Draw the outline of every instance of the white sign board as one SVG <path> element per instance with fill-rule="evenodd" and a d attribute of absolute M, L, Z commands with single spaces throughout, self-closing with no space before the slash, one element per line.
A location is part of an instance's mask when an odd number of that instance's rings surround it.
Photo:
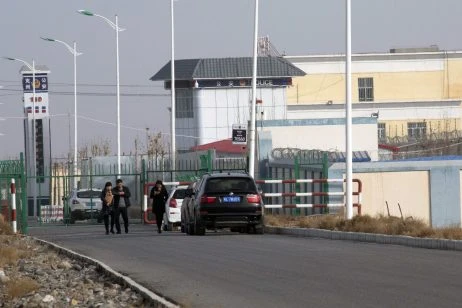
<path fill-rule="evenodd" d="M 245 124 L 233 124 L 232 127 L 232 143 L 235 144 L 247 144 L 247 125 Z"/>

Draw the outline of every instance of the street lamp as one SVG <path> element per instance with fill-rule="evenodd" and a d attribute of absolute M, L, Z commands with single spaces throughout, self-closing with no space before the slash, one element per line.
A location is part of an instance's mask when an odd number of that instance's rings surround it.
<path fill-rule="evenodd" d="M 77 180 L 76 176 L 77 172 L 77 158 L 78 160 L 77 153 L 77 112 L 77 74 L 76 57 L 82 54 L 82 53 L 77 52 L 76 43 L 74 40 L 73 44 L 73 48 L 66 43 L 62 41 L 50 38 L 41 37 L 43 40 L 51 42 L 57 42 L 63 44 L 73 56 L 74 62 L 74 164 L 73 173 L 74 177 L 73 179 L 74 185 L 74 189 L 78 188 L 77 187 Z"/>
<path fill-rule="evenodd" d="M 36 163 L 36 144 L 35 137 L 36 139 L 35 124 L 35 103 L 36 99 L 35 84 L 35 62 L 33 58 L 32 65 L 25 61 L 21 59 L 8 57 L 2 57 L 3 59 L 13 61 L 17 61 L 23 63 L 26 67 L 32 71 L 32 94 L 33 92 L 32 101 L 32 137 L 33 135 L 32 144 L 32 176 L 34 180 L 33 189 L 33 205 L 34 217 L 38 216 L 37 215 L 37 194 Z"/>
<path fill-rule="evenodd" d="M 351 65 L 352 60 L 351 51 L 351 0 L 346 0 L 346 62 L 345 60 L 346 82 L 345 84 L 346 88 L 346 132 L 345 130 L 346 138 L 346 218 L 349 220 L 353 218 L 352 193 L 352 101 L 351 84 L 352 86 Z"/>
<path fill-rule="evenodd" d="M 257 55 L 258 47 L 258 15 L 259 1 L 255 0 L 254 25 L 254 33 L 253 56 L 253 62 L 252 85 L 252 91 L 251 112 L 251 116 L 249 134 L 249 140 L 250 144 L 249 153 L 249 173 L 253 178 L 255 175 L 255 124 L 256 118 L 255 114 L 256 110 L 256 94 L 257 72 L 257 63 L 258 59 Z"/>
<path fill-rule="evenodd" d="M 171 168 L 175 169 L 176 163 L 176 132 L 175 125 L 176 127 L 175 116 L 176 112 L 175 95 L 175 70 L 174 35 L 174 0 L 171 0 L 171 156 L 170 156 L 172 164 L 171 163 Z M 175 178 L 172 178 L 172 181 L 175 181 Z"/>
<path fill-rule="evenodd" d="M 93 16 L 101 18 L 107 23 L 115 30 L 116 34 L 116 76 L 117 86 L 116 84 L 117 92 L 117 168 L 117 173 L 118 171 L 117 177 L 120 178 L 121 171 L 120 142 L 120 96 L 119 73 L 119 37 L 118 33 L 127 29 L 118 27 L 118 17 L 119 16 L 115 15 L 115 23 L 111 21 L 107 18 L 103 16 L 93 13 L 87 10 L 78 10 L 77 13 L 87 16 Z"/>

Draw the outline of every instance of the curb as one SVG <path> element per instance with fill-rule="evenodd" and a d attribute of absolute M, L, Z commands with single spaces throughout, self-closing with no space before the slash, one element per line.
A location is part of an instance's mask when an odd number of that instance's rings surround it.
<path fill-rule="evenodd" d="M 320 229 L 300 228 L 286 228 L 265 226 L 265 232 L 271 234 L 288 235 L 302 237 L 311 237 L 335 240 L 345 240 L 365 242 L 381 244 L 388 244 L 406 246 L 410 247 L 432 249 L 447 250 L 462 251 L 462 240 L 437 239 L 429 238 L 419 238 L 407 236 L 399 236 L 378 234 L 366 233 L 333 231 Z"/>
<path fill-rule="evenodd" d="M 74 259 L 80 260 L 85 263 L 94 265 L 105 274 L 115 281 L 134 290 L 142 295 L 144 299 L 154 306 L 151 307 L 172 308 L 179 308 L 180 306 L 165 298 L 149 290 L 136 282 L 130 278 L 119 273 L 115 271 L 111 268 L 105 264 L 97 260 L 78 253 L 71 250 L 47 241 L 31 237 L 33 239 L 40 244 L 45 245 L 61 254 L 63 254 Z"/>

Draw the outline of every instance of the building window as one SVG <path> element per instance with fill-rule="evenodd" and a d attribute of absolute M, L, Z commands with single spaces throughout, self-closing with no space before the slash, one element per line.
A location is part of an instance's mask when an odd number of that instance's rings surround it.
<path fill-rule="evenodd" d="M 386 127 L 385 123 L 378 123 L 378 137 L 379 141 L 383 141 L 386 140 Z"/>
<path fill-rule="evenodd" d="M 409 138 L 420 139 L 424 138 L 426 135 L 426 122 L 410 122 L 407 124 L 408 132 L 408 136 Z"/>
<path fill-rule="evenodd" d="M 193 98 L 191 89 L 176 89 L 176 95 L 175 102 L 176 100 L 175 109 L 175 118 L 192 118 L 194 117 L 193 106 Z"/>
<path fill-rule="evenodd" d="M 373 78 L 369 77 L 367 78 L 358 78 L 358 79 L 359 101 L 362 102 L 371 101 L 375 100 L 374 99 Z"/>

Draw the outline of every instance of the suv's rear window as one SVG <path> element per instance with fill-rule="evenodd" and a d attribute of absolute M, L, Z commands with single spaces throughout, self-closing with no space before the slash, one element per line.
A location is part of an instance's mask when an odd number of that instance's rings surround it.
<path fill-rule="evenodd" d="M 236 178 L 232 177 L 225 177 L 221 178 L 210 178 L 207 182 L 205 188 L 205 192 L 235 192 L 254 193 L 258 192 L 256 186 L 254 182 L 251 178 L 237 177 Z"/>
<path fill-rule="evenodd" d="M 185 197 L 185 195 L 186 189 L 179 189 L 175 190 L 173 197 L 175 199 L 184 199 Z"/>
<path fill-rule="evenodd" d="M 80 198 L 97 198 L 99 199 L 101 195 L 101 192 L 99 191 L 90 190 L 86 191 L 83 191 L 77 192 L 77 197 Z"/>

